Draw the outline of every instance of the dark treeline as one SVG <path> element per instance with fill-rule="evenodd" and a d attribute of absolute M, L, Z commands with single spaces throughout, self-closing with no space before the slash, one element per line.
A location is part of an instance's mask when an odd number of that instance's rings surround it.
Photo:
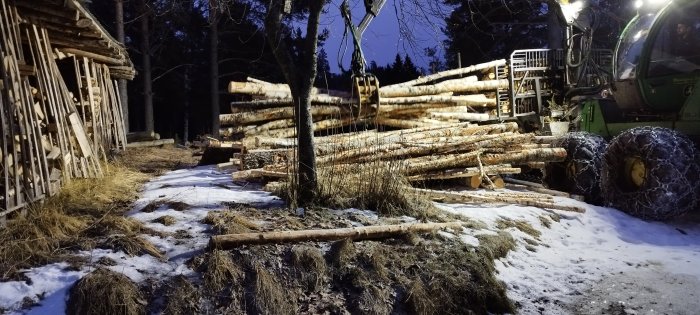
<path fill-rule="evenodd" d="M 218 97 L 221 114 L 230 111 L 228 104 L 235 97 L 227 93 L 227 83 L 233 80 L 243 81 L 249 76 L 271 82 L 284 82 L 284 78 L 268 44 L 263 30 L 266 1 L 196 0 L 121 0 L 124 6 L 125 44 L 139 74 L 128 84 L 129 100 L 129 122 L 131 131 L 147 130 L 145 108 L 147 104 L 144 83 L 150 73 L 152 87 L 153 129 L 164 137 L 184 138 L 185 132 L 190 141 L 195 135 L 209 134 L 214 129 L 210 72 L 212 23 L 216 23 L 218 36 Z M 383 66 L 370 61 L 367 71 L 376 75 L 382 86 L 397 83 L 456 66 L 456 54 L 460 52 L 463 66 L 506 57 L 515 49 L 548 47 L 548 0 L 534 1 L 517 0 L 503 1 L 443 0 L 444 5 L 455 8 L 446 19 L 445 33 L 447 40 L 423 51 L 430 61 L 427 69 L 421 69 L 415 65 L 409 56 L 397 54 L 394 62 Z M 610 48 L 632 11 L 618 1 L 601 0 L 595 37 L 597 46 Z M 338 74 L 330 72 L 327 49 L 324 43 L 329 34 L 327 29 L 319 33 L 318 71 L 315 86 L 348 91 L 351 83 L 349 69 Z M 115 35 L 115 0 L 90 2 L 88 6 L 108 30 Z M 289 29 L 286 39 L 291 47 L 301 47 L 303 38 L 299 29 Z M 436 47 L 441 44 L 445 47 L 447 63 L 437 53 Z M 144 52 L 150 55 L 150 71 L 144 66 Z M 290 19 L 305 19 L 304 12 L 291 15 Z M 148 38 L 148 49 L 143 50 L 144 36 Z M 213 6 L 216 14 L 209 14 Z"/>

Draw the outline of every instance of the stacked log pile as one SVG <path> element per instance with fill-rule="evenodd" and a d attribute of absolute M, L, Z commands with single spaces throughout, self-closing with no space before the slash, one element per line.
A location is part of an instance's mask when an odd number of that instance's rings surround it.
<path fill-rule="evenodd" d="M 379 88 L 380 105 L 359 109 L 355 107 L 356 95 L 338 91 L 313 90 L 311 98 L 312 105 L 311 110 L 315 131 L 338 129 L 342 131 L 351 130 L 358 124 L 371 124 L 378 127 L 405 128 L 423 127 L 462 121 L 483 121 L 492 120 L 496 114 L 496 90 L 508 88 L 508 80 L 497 78 L 497 67 L 505 66 L 505 59 L 443 72 L 399 84 Z M 293 101 L 289 87 L 285 84 L 275 84 L 248 77 L 247 82 L 230 82 L 229 93 L 247 96 L 250 100 L 231 103 L 231 114 L 220 115 L 220 134 L 223 138 L 232 140 L 257 136 L 283 138 L 295 137 Z"/>
<path fill-rule="evenodd" d="M 441 179 L 465 178 L 468 185 L 474 188 L 483 186 L 492 187 L 503 187 L 499 175 L 520 173 L 522 165 L 540 167 L 541 163 L 565 160 L 566 150 L 559 148 L 552 148 L 549 143 L 552 138 L 518 133 L 517 123 L 506 123 L 486 125 L 478 125 L 467 123 L 455 123 L 444 125 L 380 132 L 374 130 L 334 135 L 316 138 L 317 162 L 319 166 L 331 168 L 349 164 L 370 165 L 376 162 L 387 162 L 398 166 L 395 168 L 411 182 Z M 289 172 L 287 161 L 294 157 L 295 144 L 293 140 L 269 138 L 258 138 L 257 146 L 269 148 L 251 150 L 239 155 L 236 161 L 241 172 L 233 173 L 236 180 L 249 180 L 262 177 L 272 177 L 285 178 Z"/>
<path fill-rule="evenodd" d="M 78 24 L 82 21 L 86 29 L 94 29 L 92 17 L 85 19 L 84 10 L 76 1 L 48 1 L 46 6 L 21 2 L 1 1 L 0 8 L 0 57 L 3 61 L 0 70 L 0 155 L 3 167 L 0 173 L 0 224 L 6 215 L 18 209 L 23 209 L 29 204 L 59 192 L 61 183 L 70 178 L 90 178 L 103 176 L 100 161 L 106 159 L 107 152 L 124 148 L 126 144 L 121 107 L 116 91 L 114 77 L 109 66 L 99 62 L 95 58 L 74 54 L 70 56 L 58 52 L 55 47 L 65 47 L 66 39 L 55 25 L 60 19 L 51 17 L 61 16 Z M 107 58 L 125 58 L 118 65 L 130 64 L 129 58 L 118 50 Z M 86 44 L 85 48 L 100 53 L 99 47 Z M 64 31 L 72 29 L 66 21 Z M 80 36 L 76 35 L 74 40 L 82 43 Z"/>

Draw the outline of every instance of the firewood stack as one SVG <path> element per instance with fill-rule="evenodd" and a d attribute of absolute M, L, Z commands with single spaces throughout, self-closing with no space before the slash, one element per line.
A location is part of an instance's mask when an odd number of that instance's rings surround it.
<path fill-rule="evenodd" d="M 61 183 L 70 178 L 91 178 L 104 176 L 99 162 L 106 159 L 107 151 L 124 149 L 126 143 L 121 106 L 116 91 L 114 78 L 108 65 L 124 67 L 123 77 L 128 78 L 133 69 L 124 49 L 102 29 L 77 1 L 39 0 L 35 2 L 13 1 L 0 3 L 0 57 L 4 61 L 0 66 L 0 156 L 3 166 L 0 172 L 0 227 L 8 214 L 59 192 Z M 95 36 L 84 39 L 71 31 L 80 29 Z M 75 50 L 73 54 L 70 47 L 80 47 L 85 50 Z"/>

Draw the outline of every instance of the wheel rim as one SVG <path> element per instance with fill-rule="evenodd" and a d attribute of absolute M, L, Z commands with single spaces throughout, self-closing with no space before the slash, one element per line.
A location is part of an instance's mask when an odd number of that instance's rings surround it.
<path fill-rule="evenodd" d="M 637 156 L 625 158 L 625 171 L 624 173 L 626 182 L 635 188 L 641 188 L 646 181 L 647 173 L 647 169 L 645 164 L 643 160 Z"/>

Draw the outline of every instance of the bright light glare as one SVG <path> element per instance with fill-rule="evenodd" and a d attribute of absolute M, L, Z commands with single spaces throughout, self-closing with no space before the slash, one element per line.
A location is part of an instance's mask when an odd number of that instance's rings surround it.
<path fill-rule="evenodd" d="M 560 6 L 564 17 L 569 24 L 576 20 L 579 14 L 583 8 L 584 6 L 584 1 L 575 1 L 577 2 L 569 3 L 561 3 Z"/>
<path fill-rule="evenodd" d="M 645 6 L 650 7 L 657 7 L 661 5 L 669 2 L 671 0 L 636 0 L 635 3 L 635 8 L 639 9 L 640 8 Z"/>

